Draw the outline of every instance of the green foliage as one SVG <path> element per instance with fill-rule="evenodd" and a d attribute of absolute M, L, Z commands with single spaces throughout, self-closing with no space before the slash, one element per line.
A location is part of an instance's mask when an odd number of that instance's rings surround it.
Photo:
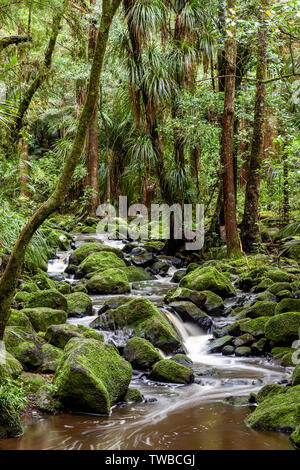
<path fill-rule="evenodd" d="M 25 392 L 21 386 L 11 379 L 7 378 L 4 382 L 0 383 L 0 408 L 13 409 L 17 411 L 22 411 L 26 406 L 28 402 Z"/>

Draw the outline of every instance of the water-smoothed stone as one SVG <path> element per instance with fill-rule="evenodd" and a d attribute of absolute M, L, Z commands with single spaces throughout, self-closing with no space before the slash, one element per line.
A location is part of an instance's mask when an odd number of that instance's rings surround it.
<path fill-rule="evenodd" d="M 64 281 L 59 281 L 61 282 L 56 282 L 55 285 L 57 290 L 64 295 L 67 295 L 71 293 L 71 285 Z"/>
<path fill-rule="evenodd" d="M 10 378 L 8 377 L 15 379 L 22 373 L 23 369 L 23 367 L 21 363 L 11 354 L 8 351 L 0 350 L 0 384 L 2 383 L 5 378 Z"/>
<path fill-rule="evenodd" d="M 260 338 L 260 339 L 252 344 L 251 347 L 253 354 L 258 355 L 262 354 L 266 351 L 268 342 L 266 338 Z"/>
<path fill-rule="evenodd" d="M 223 347 L 221 353 L 222 351 L 222 355 L 226 356 L 230 356 L 234 354 L 235 348 L 233 347 L 235 346 L 227 345 Z"/>
<path fill-rule="evenodd" d="M 256 301 L 255 304 L 248 308 L 247 311 L 246 316 L 250 318 L 256 318 L 264 316 L 264 317 L 269 316 L 273 316 L 275 311 L 276 306 L 276 302 L 268 301 Z"/>
<path fill-rule="evenodd" d="M 187 367 L 191 367 L 193 363 L 193 362 L 189 357 L 184 354 L 177 354 L 173 356 L 172 355 L 171 360 L 172 360 L 182 365 Z"/>
<path fill-rule="evenodd" d="M 62 404 L 58 398 L 57 389 L 54 385 L 50 384 L 43 384 L 37 391 L 35 395 L 34 401 L 37 408 L 41 411 L 45 413 L 52 414 L 57 411 L 59 411 L 63 408 Z"/>
<path fill-rule="evenodd" d="M 92 294 L 122 294 L 130 292 L 131 288 L 126 275 L 121 269 L 112 268 L 104 270 L 100 273 L 94 275 L 88 280 L 87 285 L 88 292 Z"/>
<path fill-rule="evenodd" d="M 203 268 L 198 268 L 193 271 L 182 278 L 179 285 L 182 287 L 187 288 L 191 290 L 202 291 L 211 291 L 219 295 L 223 298 L 229 297 L 235 294 L 235 290 L 231 283 L 225 275 L 213 267 L 207 267 Z"/>
<path fill-rule="evenodd" d="M 172 307 L 179 315 L 183 321 L 193 321 L 199 325 L 199 326 L 205 330 L 210 330 L 213 324 L 211 318 L 204 312 L 197 307 L 194 303 L 187 301 L 179 301 L 170 303 L 170 307 Z"/>
<path fill-rule="evenodd" d="M 181 279 L 185 276 L 186 272 L 186 270 L 184 269 L 180 269 L 174 273 L 172 278 L 171 281 L 171 282 L 175 283 L 179 283 Z"/>
<path fill-rule="evenodd" d="M 41 345 L 43 357 L 43 362 L 39 369 L 42 373 L 46 374 L 50 374 L 55 373 L 55 372 L 62 357 L 62 350 L 59 348 L 47 343 Z"/>
<path fill-rule="evenodd" d="M 268 393 L 258 401 L 258 406 L 254 412 L 247 418 L 248 425 L 257 430 L 263 430 L 287 432 L 293 432 L 300 424 L 300 385 L 292 387 L 277 386 L 277 390 L 274 389 Z"/>
<path fill-rule="evenodd" d="M 89 411 L 108 415 L 112 406 L 122 400 L 126 395 L 131 380 L 132 372 L 132 368 L 130 364 L 120 356 L 116 348 L 110 345 L 91 339 L 86 339 L 74 338 L 69 342 L 64 351 L 64 356 L 56 373 L 55 380 L 59 398 L 68 409 L 76 411 Z"/>
<path fill-rule="evenodd" d="M 56 310 L 62 310 L 67 311 L 67 301 L 64 295 L 55 289 L 46 289 L 48 290 L 39 291 L 32 294 L 30 300 L 25 304 L 26 308 L 36 308 L 43 307 L 50 308 Z"/>
<path fill-rule="evenodd" d="M 229 335 L 227 335 L 216 339 L 210 343 L 209 348 L 209 352 L 212 353 L 217 353 L 221 352 L 224 346 L 231 345 L 233 342 L 233 337 Z"/>
<path fill-rule="evenodd" d="M 238 357 L 249 357 L 251 354 L 251 348 L 246 346 L 240 346 L 235 349 L 235 355 Z"/>
<path fill-rule="evenodd" d="M 63 349 L 70 339 L 75 338 L 82 338 L 95 339 L 103 343 L 104 339 L 103 335 L 91 328 L 87 327 L 83 325 L 64 324 L 62 325 L 51 325 L 47 330 L 45 336 L 46 341 L 55 346 L 59 348 Z"/>
<path fill-rule="evenodd" d="M 161 355 L 153 345 L 148 341 L 142 338 L 136 337 L 129 339 L 123 353 L 124 358 L 129 362 L 130 362 L 133 367 L 137 369 L 144 370 L 149 369 L 156 362 L 163 359 Z"/>
<path fill-rule="evenodd" d="M 213 292 L 205 290 L 199 293 L 205 295 L 206 298 L 204 303 L 203 308 L 208 314 L 213 316 L 217 316 L 221 315 L 224 309 L 224 303 L 222 298 L 218 295 Z"/>
<path fill-rule="evenodd" d="M 300 299 L 285 298 L 280 301 L 277 305 L 275 311 L 275 315 L 276 315 L 288 312 L 300 312 Z"/>
<path fill-rule="evenodd" d="M 36 332 L 45 332 L 50 325 L 61 324 L 65 323 L 67 319 L 67 313 L 63 310 L 57 310 L 49 308 L 42 307 L 40 308 L 27 308 L 20 311 L 27 316 Z"/>
<path fill-rule="evenodd" d="M 259 318 L 247 320 L 249 319 L 247 319 L 239 324 L 239 329 L 241 333 L 249 333 L 256 338 L 259 338 L 265 335 L 265 326 L 268 322 L 270 319 L 270 317 L 257 317 Z"/>
<path fill-rule="evenodd" d="M 139 389 L 133 388 L 129 388 L 123 400 L 126 403 L 140 403 L 144 401 L 144 398 L 142 394 Z"/>
<path fill-rule="evenodd" d="M 92 243 L 84 243 L 74 250 L 69 260 L 70 264 L 78 265 L 84 261 L 90 254 L 102 252 L 111 252 L 118 256 L 119 258 L 123 259 L 124 255 L 120 249 L 106 245 L 102 243 L 98 242 Z"/>
<path fill-rule="evenodd" d="M 290 342 L 298 338 L 298 332 L 300 325 L 300 312 L 290 312 L 276 315 L 273 317 L 271 317 L 265 326 L 265 335 L 267 339 L 271 340 L 276 343 Z"/>
<path fill-rule="evenodd" d="M 247 346 L 252 344 L 255 340 L 255 339 L 251 334 L 247 333 L 244 334 L 234 339 L 233 343 L 235 348 L 237 348 L 241 346 Z"/>
<path fill-rule="evenodd" d="M 193 383 L 194 379 L 194 375 L 191 369 L 168 359 L 165 359 L 158 362 L 154 365 L 149 377 L 153 380 L 161 382 L 173 383 L 184 384 L 188 384 Z"/>
<path fill-rule="evenodd" d="M 156 347 L 168 353 L 178 352 L 182 347 L 181 342 L 176 332 L 163 314 L 146 298 L 142 297 L 131 300 L 115 309 L 109 310 L 98 318 L 99 329 L 115 330 L 122 329 L 128 333 L 129 337 L 136 336 L 142 337 L 150 341 Z"/>
<path fill-rule="evenodd" d="M 130 255 L 132 263 L 136 266 L 145 268 L 151 266 L 155 263 L 157 259 L 153 253 L 148 251 L 144 248 L 140 247 L 137 247 L 132 250 Z"/>
<path fill-rule="evenodd" d="M 102 251 L 103 252 L 92 253 L 80 263 L 79 267 L 79 271 L 85 275 L 92 273 L 99 273 L 104 270 L 111 269 L 125 268 L 126 266 L 124 260 L 119 258 L 116 254 L 112 252 Z"/>
<path fill-rule="evenodd" d="M 93 314 L 92 313 L 92 302 L 89 296 L 83 292 L 77 292 L 66 295 L 67 303 L 67 312 L 69 317 L 81 317 Z"/>
<path fill-rule="evenodd" d="M 6 327 L 5 331 L 4 340 L 5 346 L 7 351 L 13 355 L 22 365 L 26 370 L 31 370 L 36 369 L 42 364 L 43 360 L 43 356 L 41 347 L 42 343 L 41 339 L 36 334 L 33 329 L 29 331 L 24 328 L 16 326 L 12 326 L 10 327 Z"/>
<path fill-rule="evenodd" d="M 180 287 L 174 287 L 168 291 L 165 297 L 165 302 L 169 304 L 169 303 L 183 301 L 189 301 L 193 303 L 198 307 L 201 309 L 204 305 L 206 301 L 206 297 L 205 294 L 188 289 Z"/>
<path fill-rule="evenodd" d="M 127 296 L 119 296 L 117 297 L 113 297 L 105 301 L 104 303 L 99 310 L 98 313 L 100 315 L 108 310 L 113 309 L 115 309 L 124 304 L 132 300 L 133 299 Z M 97 320 L 98 319 L 93 320 L 96 322 Z"/>
<path fill-rule="evenodd" d="M 166 261 L 162 261 L 158 260 L 160 261 L 156 261 L 151 267 L 147 268 L 153 275 L 159 275 L 163 277 L 165 277 L 167 274 L 170 266 L 169 265 Z"/>

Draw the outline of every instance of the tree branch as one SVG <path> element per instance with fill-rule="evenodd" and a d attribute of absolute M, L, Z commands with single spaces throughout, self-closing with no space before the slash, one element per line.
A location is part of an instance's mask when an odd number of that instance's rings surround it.
<path fill-rule="evenodd" d="M 0 39 L 0 52 L 1 54 L 2 50 L 9 46 L 13 44 L 18 45 L 19 43 L 31 41 L 31 37 L 29 36 L 22 36 L 18 35 L 20 36 L 15 36 L 5 37 Z"/>

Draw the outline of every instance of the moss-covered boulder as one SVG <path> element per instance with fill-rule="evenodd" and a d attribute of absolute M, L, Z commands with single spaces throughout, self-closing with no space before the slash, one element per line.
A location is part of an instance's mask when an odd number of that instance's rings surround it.
<path fill-rule="evenodd" d="M 214 267 L 208 266 L 210 267 L 198 268 L 194 270 L 182 278 L 180 282 L 180 287 L 184 287 L 192 290 L 201 291 L 211 291 L 219 295 L 223 298 L 229 297 L 235 294 L 235 290 L 231 283 L 225 275 Z"/>
<path fill-rule="evenodd" d="M 224 307 L 224 303 L 222 298 L 218 295 L 213 292 L 209 291 L 203 291 L 198 294 L 203 294 L 205 297 L 205 301 L 203 306 L 203 310 L 207 312 L 210 315 L 214 316 L 218 316 L 223 313 Z"/>
<path fill-rule="evenodd" d="M 194 303 L 194 304 L 200 308 L 203 308 L 207 298 L 205 294 L 181 287 L 174 287 L 168 291 L 164 299 L 166 303 L 178 302 L 183 301 L 189 301 Z"/>
<path fill-rule="evenodd" d="M 82 292 L 87 293 L 87 289 L 85 285 L 86 284 L 80 283 L 76 284 L 73 284 L 71 288 L 72 293 L 78 292 Z"/>
<path fill-rule="evenodd" d="M 232 336 L 228 335 L 221 337 L 216 339 L 210 343 L 209 348 L 209 352 L 212 353 L 217 353 L 221 352 L 224 347 L 228 345 L 232 345 L 233 341 L 234 338 Z"/>
<path fill-rule="evenodd" d="M 148 299 L 141 297 L 132 300 L 120 306 L 116 309 L 110 310 L 103 314 L 99 318 L 100 322 L 99 326 L 104 329 L 112 329 L 112 330 L 125 328 L 127 332 L 130 336 L 137 336 L 142 337 L 148 340 L 156 347 L 166 352 L 178 352 L 182 347 L 180 340 L 176 332 L 166 318 Z"/>
<path fill-rule="evenodd" d="M 60 411 L 63 407 L 58 397 L 57 388 L 54 384 L 43 384 L 37 391 L 35 395 L 34 401 L 37 408 L 41 411 L 45 413 L 52 414 L 56 412 L 56 411 Z"/>
<path fill-rule="evenodd" d="M 6 350 L 1 348 L 0 351 L 0 384 L 5 378 L 10 377 L 14 379 L 18 377 L 22 372 L 23 371 L 23 367 L 21 363 L 12 355 L 7 351 Z"/>
<path fill-rule="evenodd" d="M 267 290 L 262 292 L 261 292 L 257 295 L 256 300 L 257 301 L 270 301 L 275 302 L 277 300 L 276 296 Z"/>
<path fill-rule="evenodd" d="M 287 298 L 283 298 L 277 305 L 275 311 L 275 315 L 280 314 L 288 312 L 300 312 L 300 299 Z"/>
<path fill-rule="evenodd" d="M 143 370 L 151 368 L 154 363 L 159 361 L 163 359 L 161 355 L 153 345 L 148 341 L 142 338 L 134 337 L 129 339 L 123 353 L 124 358 L 131 363 L 134 368 Z"/>
<path fill-rule="evenodd" d="M 22 372 L 18 379 L 18 383 L 23 389 L 27 395 L 30 394 L 34 393 L 43 385 L 47 383 L 49 379 L 47 379 L 42 375 L 37 373 L 27 372 Z"/>
<path fill-rule="evenodd" d="M 288 272 L 278 268 L 268 268 L 266 273 L 266 277 L 270 279 L 274 282 L 276 283 L 283 282 L 292 282 L 295 278 L 296 277 L 292 274 L 288 273 Z"/>
<path fill-rule="evenodd" d="M 55 372 L 62 357 L 63 353 L 61 349 L 50 344 L 46 343 L 41 346 L 42 350 L 43 358 L 43 362 L 39 369 L 42 373 L 47 374 L 51 374 Z"/>
<path fill-rule="evenodd" d="M 33 327 L 28 317 L 22 311 L 12 310 L 11 311 L 10 316 L 8 321 L 7 326 L 18 326 L 23 328 L 29 331 L 33 331 Z"/>
<path fill-rule="evenodd" d="M 251 348 L 247 346 L 240 346 L 235 349 L 235 355 L 238 357 L 249 357 L 251 354 Z"/>
<path fill-rule="evenodd" d="M 294 369 L 292 379 L 292 384 L 293 386 L 300 385 L 300 362 L 299 365 L 298 363 Z M 295 359 L 299 360 L 300 354 L 300 350 L 298 355 L 297 353 L 297 358 Z"/>
<path fill-rule="evenodd" d="M 66 295 L 67 303 L 67 312 L 69 317 L 81 317 L 89 315 L 92 315 L 93 308 L 92 307 L 92 302 L 89 296 L 83 292 L 76 292 L 71 294 Z"/>
<path fill-rule="evenodd" d="M 64 351 L 64 355 L 60 365 L 57 370 L 54 383 L 57 387 L 59 398 L 68 409 L 76 411 L 89 411 L 108 415 L 112 406 L 122 400 L 126 394 L 131 380 L 132 372 L 131 365 L 120 356 L 116 348 L 110 345 L 91 339 L 86 339 L 74 338 L 69 342 Z"/>
<path fill-rule="evenodd" d="M 10 327 L 7 327 L 5 331 L 4 341 L 7 351 L 13 355 L 23 366 L 27 370 L 31 370 L 36 369 L 42 364 L 43 360 L 43 356 L 41 347 L 42 343 L 39 337 L 35 334 L 33 330 L 29 331 L 21 327 L 14 326 Z"/>
<path fill-rule="evenodd" d="M 45 307 L 57 310 L 62 310 L 67 311 L 67 301 L 64 295 L 59 292 L 55 289 L 50 289 L 46 290 L 40 291 L 32 294 L 30 300 L 26 304 L 26 308 Z"/>
<path fill-rule="evenodd" d="M 75 338 L 85 338 L 94 339 L 103 342 L 104 340 L 103 335 L 91 328 L 81 325 L 63 324 L 61 325 L 51 325 L 47 330 L 45 336 L 46 341 L 55 346 L 59 348 L 63 349 L 70 339 Z"/>
<path fill-rule="evenodd" d="M 198 307 L 194 303 L 187 301 L 180 301 L 176 302 L 172 302 L 170 305 L 179 315 L 184 321 L 193 321 L 199 325 L 199 326 L 205 330 L 209 330 L 212 325 L 212 321 L 210 317 Z"/>
<path fill-rule="evenodd" d="M 0 387 L 0 439 L 11 438 L 21 436 L 23 432 L 20 419 L 19 412 L 7 403 L 6 402 L 2 403 L 1 396 L 1 385 Z"/>
<path fill-rule="evenodd" d="M 49 277 L 46 273 L 41 270 L 39 270 L 38 274 L 34 275 L 32 279 L 39 289 L 44 290 L 54 289 L 56 288 L 55 281 L 54 281 L 51 279 Z"/>
<path fill-rule="evenodd" d="M 166 244 L 164 241 L 156 240 L 152 240 L 154 241 L 149 241 L 144 244 L 144 248 L 145 247 L 147 251 L 152 252 L 157 254 L 162 252 Z"/>
<path fill-rule="evenodd" d="M 96 274 L 89 279 L 87 283 L 87 288 L 89 293 L 94 294 L 122 294 L 130 292 L 130 285 L 127 277 L 123 270 L 119 269 L 112 268 L 110 269 L 105 269 L 100 273 Z"/>
<path fill-rule="evenodd" d="M 186 384 L 193 383 L 194 379 L 193 371 L 189 368 L 177 363 L 177 362 L 168 359 L 164 359 L 154 364 L 153 368 L 150 374 L 150 378 L 155 381 L 171 383 Z"/>
<path fill-rule="evenodd" d="M 258 286 L 262 282 L 264 277 L 266 276 L 267 268 L 266 266 L 260 266 L 260 267 L 249 269 L 244 272 L 240 274 L 238 279 L 237 284 L 240 289 L 248 291 L 249 290 L 255 286 Z"/>
<path fill-rule="evenodd" d="M 113 269 L 124 268 L 126 267 L 125 262 L 116 255 L 115 253 L 111 252 L 104 251 L 104 252 L 93 253 L 88 256 L 79 266 L 79 271 L 85 275 L 92 273 L 98 273 L 105 270 L 113 268 Z"/>
<path fill-rule="evenodd" d="M 64 281 L 57 281 L 55 284 L 56 289 L 61 293 L 64 295 L 67 295 L 71 293 L 71 285 Z"/>
<path fill-rule="evenodd" d="M 299 450 L 300 448 L 300 426 L 298 426 L 294 432 L 290 435 L 290 441 L 295 448 Z"/>
<path fill-rule="evenodd" d="M 300 385 L 293 387 L 284 387 L 271 394 L 269 392 L 258 405 L 256 409 L 247 419 L 248 425 L 255 429 L 262 430 L 289 432 L 294 431 L 300 424 Z"/>
<path fill-rule="evenodd" d="M 275 295 L 277 295 L 280 291 L 285 290 L 291 291 L 292 289 L 291 283 L 289 282 L 275 282 L 277 283 L 273 283 L 269 288 L 268 286 L 268 291 Z"/>
<path fill-rule="evenodd" d="M 99 310 L 99 315 L 106 312 L 106 311 L 111 309 L 115 309 L 124 304 L 127 303 L 133 299 L 127 296 L 115 296 L 111 298 L 110 298 L 104 302 L 100 309 Z"/>
<path fill-rule="evenodd" d="M 236 349 L 237 348 L 243 346 L 247 346 L 252 344 L 253 342 L 254 344 L 255 339 L 251 334 L 247 333 L 244 334 L 234 339 L 233 343 Z"/>
<path fill-rule="evenodd" d="M 258 317 L 258 318 L 244 321 L 239 323 L 239 329 L 242 334 L 244 333 L 248 333 L 255 337 L 255 338 L 259 338 L 265 335 L 265 327 L 268 322 L 270 319 L 270 317 Z"/>
<path fill-rule="evenodd" d="M 27 316 L 36 332 L 41 332 L 39 331 L 45 332 L 50 325 L 61 324 L 65 323 L 67 319 L 67 313 L 63 310 L 57 310 L 43 307 L 39 308 L 27 308 L 20 311 Z"/>
<path fill-rule="evenodd" d="M 124 402 L 129 403 L 139 403 L 143 402 L 144 399 L 142 394 L 139 389 L 133 388 L 129 388 L 123 400 Z"/>
<path fill-rule="evenodd" d="M 300 325 L 300 312 L 290 312 L 288 313 L 283 313 L 270 318 L 265 327 L 265 335 L 267 339 L 271 340 L 276 343 L 283 343 L 290 342 L 298 338 L 298 332 Z"/>
<path fill-rule="evenodd" d="M 177 354 L 173 356 L 172 355 L 171 360 L 174 361 L 179 364 L 183 365 L 187 367 L 191 367 L 193 365 L 193 361 L 187 356 L 184 354 Z"/>
<path fill-rule="evenodd" d="M 20 285 L 19 290 L 22 291 L 26 292 L 31 293 L 35 292 L 39 290 L 39 287 L 33 282 L 25 282 Z"/>
<path fill-rule="evenodd" d="M 126 275 L 129 282 L 137 282 L 151 280 L 153 277 L 150 273 L 141 268 L 134 266 L 128 266 L 122 269 L 122 270 Z"/>
<path fill-rule="evenodd" d="M 256 318 L 264 316 L 273 316 L 275 311 L 276 306 L 276 302 L 270 301 L 258 301 L 253 305 L 247 309 L 246 316 L 250 318 Z"/>
<path fill-rule="evenodd" d="M 78 265 L 84 261 L 90 254 L 102 252 L 111 252 L 118 256 L 119 258 L 123 259 L 124 256 L 122 251 L 117 248 L 109 246 L 99 242 L 90 243 L 84 243 L 74 250 L 70 258 L 70 264 Z"/>

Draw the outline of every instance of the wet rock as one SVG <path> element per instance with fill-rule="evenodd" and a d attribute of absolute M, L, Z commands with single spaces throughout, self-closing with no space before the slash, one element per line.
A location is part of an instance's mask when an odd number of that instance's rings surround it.
<path fill-rule="evenodd" d="M 70 264 L 77 265 L 81 264 L 90 254 L 102 252 L 111 252 L 118 256 L 122 260 L 124 256 L 122 250 L 114 247 L 109 246 L 99 242 L 93 243 L 85 243 L 79 246 L 72 254 L 69 261 Z"/>
<path fill-rule="evenodd" d="M 129 403 L 139 403 L 143 402 L 144 398 L 142 394 L 138 389 L 134 388 L 129 388 L 124 398 L 124 402 Z"/>
<path fill-rule="evenodd" d="M 5 378 L 10 378 L 8 377 L 15 379 L 22 373 L 23 369 L 23 367 L 21 363 L 12 355 L 7 351 L 0 351 L 0 384 L 2 383 Z"/>
<path fill-rule="evenodd" d="M 63 310 L 57 310 L 44 307 L 39 308 L 26 308 L 21 311 L 27 316 L 36 332 L 45 332 L 50 325 L 61 324 L 66 323 L 67 317 L 67 313 Z"/>
<path fill-rule="evenodd" d="M 157 261 L 149 268 L 148 268 L 151 273 L 155 275 L 166 276 L 168 272 L 169 268 L 169 264 L 167 262 L 163 261 Z"/>
<path fill-rule="evenodd" d="M 124 296 L 119 296 L 117 297 L 113 297 L 105 301 L 104 303 L 99 310 L 98 313 L 100 315 L 110 309 L 115 309 L 124 304 L 132 300 L 130 297 Z"/>
<path fill-rule="evenodd" d="M 85 275 L 92 273 L 99 273 L 105 270 L 115 268 L 113 269 L 124 268 L 126 267 L 124 260 L 119 258 L 116 254 L 112 252 L 103 251 L 101 252 L 93 253 L 83 260 L 79 266 L 79 271 Z"/>
<path fill-rule="evenodd" d="M 59 348 L 63 349 L 70 339 L 75 338 L 89 338 L 97 340 L 103 342 L 104 340 L 103 335 L 92 329 L 83 325 L 77 325 L 77 326 L 70 324 L 65 324 L 61 325 L 51 325 L 47 330 L 45 336 L 46 341 L 55 346 Z"/>
<path fill-rule="evenodd" d="M 171 359 L 177 363 L 187 367 L 191 367 L 193 363 L 193 362 L 189 357 L 184 354 L 177 354 L 171 357 Z"/>
<path fill-rule="evenodd" d="M 154 278 L 150 273 L 141 268 L 134 266 L 128 266 L 122 269 L 122 270 L 126 275 L 129 282 L 137 282 L 151 280 Z"/>
<path fill-rule="evenodd" d="M 56 283 L 56 289 L 61 293 L 64 295 L 70 294 L 71 292 L 71 287 L 67 282 L 61 281 Z"/>
<path fill-rule="evenodd" d="M 265 291 L 260 293 L 256 298 L 257 301 L 270 301 L 275 302 L 276 300 L 276 296 L 272 294 L 272 293 L 267 290 Z"/>
<path fill-rule="evenodd" d="M 43 360 L 43 356 L 41 346 L 42 342 L 39 337 L 35 334 L 34 330 L 29 331 L 21 327 L 15 326 L 6 328 L 4 337 L 4 341 L 7 351 L 15 357 L 22 365 L 26 369 L 32 370 L 37 368 L 42 365 Z"/>
<path fill-rule="evenodd" d="M 148 341 L 144 339 L 137 337 L 129 339 L 123 353 L 124 358 L 135 368 L 141 370 L 147 370 L 156 362 L 163 359 L 161 355 L 153 345 Z"/>
<path fill-rule="evenodd" d="M 153 265 L 157 260 L 157 258 L 151 253 L 144 248 L 140 247 L 136 247 L 138 248 L 134 248 L 131 252 L 131 259 L 132 263 L 136 266 L 145 268 Z"/>
<path fill-rule="evenodd" d="M 221 352 L 224 346 L 231 345 L 233 341 L 234 338 L 232 336 L 228 335 L 225 336 L 220 338 L 219 338 L 211 342 L 209 346 L 209 352 L 212 353 L 217 353 Z"/>
<path fill-rule="evenodd" d="M 165 242 L 163 241 L 149 241 L 144 244 L 144 248 L 148 251 L 156 254 L 161 253 L 165 247 Z"/>
<path fill-rule="evenodd" d="M 237 348 L 241 346 L 245 346 L 250 345 L 255 341 L 255 339 L 251 334 L 247 333 L 244 334 L 234 339 L 233 343 L 235 348 Z"/>
<path fill-rule="evenodd" d="M 32 294 L 30 300 L 26 304 L 26 308 L 36 308 L 43 307 L 50 308 L 56 310 L 62 310 L 67 311 L 67 301 L 64 295 L 55 289 L 48 289 L 46 290 L 40 291 Z"/>
<path fill-rule="evenodd" d="M 88 280 L 87 285 L 87 289 L 89 293 L 94 294 L 122 294 L 130 292 L 131 288 L 126 275 L 121 269 L 112 268 L 104 270 L 100 273 L 94 275 Z"/>
<path fill-rule="evenodd" d="M 171 360 L 166 359 L 158 362 L 154 365 L 149 377 L 153 380 L 161 382 L 173 383 L 184 384 L 191 384 L 194 380 L 194 375 L 191 369 L 188 368 Z"/>
<path fill-rule="evenodd" d="M 235 350 L 235 355 L 238 357 L 249 357 L 251 354 L 251 348 L 246 346 L 240 346 L 242 347 L 237 347 Z"/>
<path fill-rule="evenodd" d="M 248 333 L 255 337 L 255 338 L 259 338 L 265 335 L 265 327 L 268 322 L 270 319 L 270 317 L 257 317 L 259 318 L 249 320 L 247 319 L 239 324 L 239 329 L 241 333 Z"/>
<path fill-rule="evenodd" d="M 108 415 L 112 406 L 122 400 L 126 395 L 132 376 L 132 369 L 130 364 L 122 358 L 114 347 L 91 339 L 85 339 L 75 338 L 69 342 L 64 351 L 64 355 L 55 377 L 55 384 L 57 387 L 59 398 L 68 409 L 76 411 L 89 411 Z"/>
<path fill-rule="evenodd" d="M 41 411 L 45 413 L 52 414 L 57 411 L 61 410 L 63 408 L 61 403 L 58 397 L 57 390 L 55 386 L 51 384 L 45 384 L 38 389 L 36 393 L 34 401 L 37 408 Z"/>
<path fill-rule="evenodd" d="M 268 301 L 256 301 L 254 305 L 248 308 L 247 311 L 246 316 L 250 318 L 256 318 L 264 316 L 264 317 L 269 316 L 273 316 L 275 311 L 276 306 L 276 302 Z"/>
<path fill-rule="evenodd" d="M 199 325 L 199 326 L 205 330 L 210 330 L 212 325 L 212 321 L 210 317 L 204 312 L 199 309 L 194 303 L 187 301 L 180 301 L 178 302 L 174 302 L 170 303 L 170 307 L 172 307 L 179 315 L 183 321 L 193 321 Z"/>
<path fill-rule="evenodd" d="M 71 289 L 72 291 L 72 293 L 78 292 L 82 292 L 87 293 L 87 289 L 85 285 L 83 283 L 79 283 L 77 284 L 73 284 Z"/>
<path fill-rule="evenodd" d="M 203 308 L 208 314 L 213 316 L 217 316 L 221 315 L 224 309 L 224 303 L 222 298 L 218 295 L 213 292 L 209 291 L 203 291 L 199 293 L 205 295 L 206 298 L 204 303 Z"/>
<path fill-rule="evenodd" d="M 229 297 L 235 294 L 235 290 L 231 283 L 225 275 L 213 267 L 207 267 L 203 268 L 198 268 L 193 271 L 182 278 L 179 285 L 182 287 L 187 288 L 191 290 L 202 291 L 211 291 L 219 295 L 223 298 Z"/>
<path fill-rule="evenodd" d="M 285 290 L 291 291 L 291 283 L 287 282 L 280 282 L 278 283 L 273 283 L 268 289 L 268 291 L 275 295 L 277 295 L 280 291 Z"/>
<path fill-rule="evenodd" d="M 259 355 L 266 351 L 268 342 L 266 338 L 262 338 L 260 339 L 251 345 L 251 348 L 253 352 L 253 354 L 258 355 Z"/>
<path fill-rule="evenodd" d="M 34 282 L 38 287 L 41 290 L 55 289 L 55 282 L 49 278 L 47 274 L 41 270 L 40 271 L 39 269 L 38 274 L 34 275 L 32 279 Z"/>
<path fill-rule="evenodd" d="M 221 353 L 222 351 L 222 355 L 226 356 L 230 356 L 234 354 L 235 348 L 233 346 L 229 345 L 223 347 Z"/>
<path fill-rule="evenodd" d="M 171 282 L 175 283 L 179 283 L 182 278 L 186 273 L 186 270 L 185 269 L 181 269 L 177 271 L 173 274 L 173 276 L 171 280 Z"/>
<path fill-rule="evenodd" d="M 43 362 L 39 369 L 42 373 L 47 374 L 51 374 L 55 372 L 62 357 L 62 350 L 50 344 L 46 343 L 41 346 L 42 350 L 43 358 Z"/>
<path fill-rule="evenodd" d="M 82 292 L 77 292 L 66 295 L 67 303 L 67 312 L 69 317 L 84 317 L 82 316 L 92 315 L 93 308 L 92 307 L 92 302 L 89 296 Z"/>
<path fill-rule="evenodd" d="M 198 307 L 201 309 L 204 305 L 206 301 L 206 295 L 192 290 L 180 287 L 174 287 L 168 291 L 164 299 L 166 303 L 169 303 L 183 301 L 189 301 L 193 303 Z"/>
<path fill-rule="evenodd" d="M 300 449 L 300 424 L 296 429 L 290 436 L 290 441 L 296 449 Z"/>
<path fill-rule="evenodd" d="M 275 342 L 276 343 L 289 342 L 294 340 L 298 338 L 298 332 L 300 325 L 300 312 L 291 312 L 287 313 L 283 313 L 270 318 L 265 327 L 265 334 L 266 338 Z"/>
<path fill-rule="evenodd" d="M 280 301 L 277 305 L 275 309 L 275 315 L 276 315 L 288 312 L 300 312 L 300 299 L 296 299 L 286 298 Z"/>

